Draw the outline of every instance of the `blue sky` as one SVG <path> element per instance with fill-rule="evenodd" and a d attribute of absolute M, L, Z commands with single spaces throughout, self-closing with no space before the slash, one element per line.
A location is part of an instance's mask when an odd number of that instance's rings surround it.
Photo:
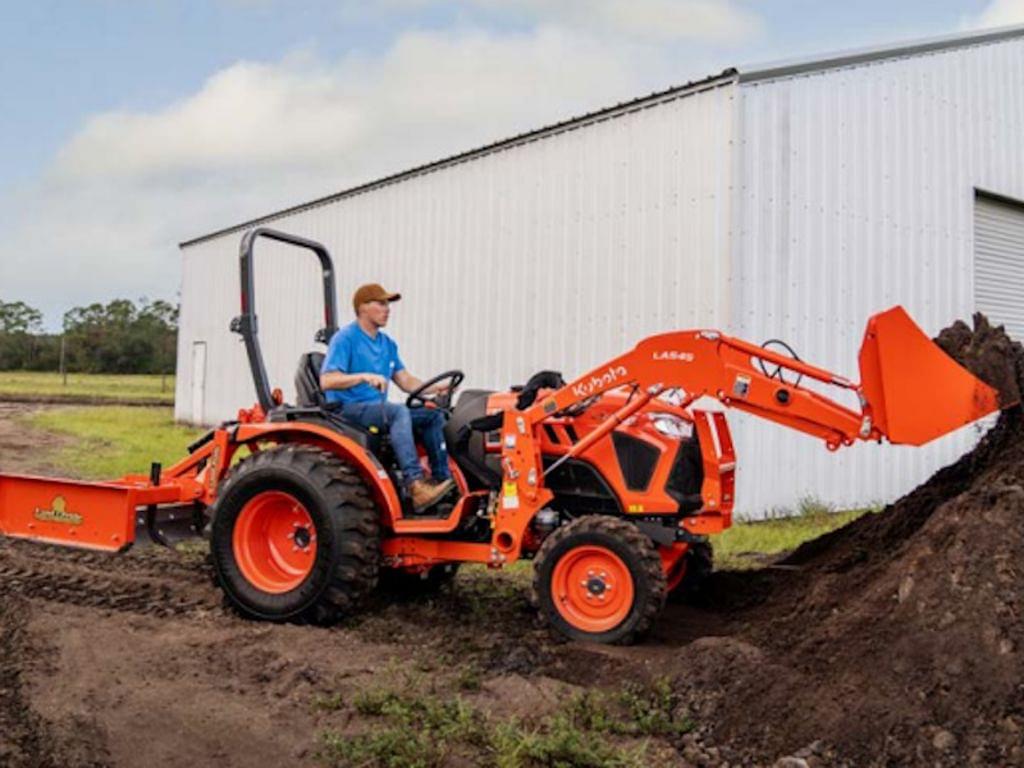
<path fill-rule="evenodd" d="M 0 30 L 0 89 L 7 109 L 0 125 L 0 224 L 8 235 L 0 241 L 0 300 L 23 299 L 44 310 L 51 329 L 71 305 L 121 296 L 175 298 L 178 278 L 177 241 L 395 170 L 730 66 L 953 32 L 969 27 L 1024 22 L 1024 0 L 931 0 L 841 2 L 708 0 L 407 0 L 311 2 L 275 0 L 84 0 L 57 2 L 5 2 Z"/>

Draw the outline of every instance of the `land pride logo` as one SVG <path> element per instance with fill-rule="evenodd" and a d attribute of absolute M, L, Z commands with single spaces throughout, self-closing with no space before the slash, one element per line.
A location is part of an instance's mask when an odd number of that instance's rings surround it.
<path fill-rule="evenodd" d="M 49 509 L 45 509 L 38 507 L 34 510 L 34 516 L 37 520 L 72 525 L 81 525 L 83 521 L 82 515 L 67 511 L 66 506 L 66 500 L 61 496 L 57 496 L 52 501 Z"/>

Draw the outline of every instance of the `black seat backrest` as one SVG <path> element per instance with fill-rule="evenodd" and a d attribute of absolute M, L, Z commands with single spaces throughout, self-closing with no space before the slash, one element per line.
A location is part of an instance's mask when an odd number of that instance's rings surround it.
<path fill-rule="evenodd" d="M 297 405 L 301 407 L 326 407 L 327 401 L 320 384 L 320 374 L 325 355 L 319 352 L 310 352 L 301 355 L 295 378 L 295 382 L 297 397 Z"/>
<path fill-rule="evenodd" d="M 445 425 L 444 432 L 449 452 L 466 476 L 472 489 L 500 489 L 501 477 L 500 456 L 487 454 L 485 446 L 485 432 L 476 430 L 471 426 L 472 422 L 484 419 L 489 396 L 495 393 L 491 390 L 468 389 L 461 393 L 451 416 Z M 502 415 L 499 411 L 495 428 L 500 428 Z"/>
<path fill-rule="evenodd" d="M 297 418 L 303 421 L 320 424 L 346 435 L 381 458 L 381 434 L 343 420 L 340 403 L 329 403 L 320 385 L 320 374 L 325 355 L 319 352 L 308 352 L 300 357 L 295 379 L 297 408 L 318 408 L 322 411 L 318 414 L 285 410 L 281 415 L 285 419 Z"/>

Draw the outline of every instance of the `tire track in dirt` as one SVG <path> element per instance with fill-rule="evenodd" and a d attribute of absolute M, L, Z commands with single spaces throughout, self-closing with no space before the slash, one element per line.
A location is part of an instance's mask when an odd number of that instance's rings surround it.
<path fill-rule="evenodd" d="M 21 661 L 26 657 L 25 625 L 27 621 L 28 607 L 21 599 L 11 599 L 6 593 L 0 603 L 0 708 L 0 764 L 13 768 L 24 766 L 35 766 L 39 768 L 56 768 L 57 764 L 48 746 L 51 742 L 38 715 L 30 707 L 23 686 L 23 671 Z"/>
<path fill-rule="evenodd" d="M 170 561 L 164 556 L 179 557 L 168 553 L 146 551 L 130 556 L 102 555 L 61 550 L 57 548 L 20 542 L 1 542 L 0 547 L 0 580 L 7 594 L 68 604 L 165 617 L 222 610 L 222 599 L 212 583 L 212 571 L 202 562 Z"/>

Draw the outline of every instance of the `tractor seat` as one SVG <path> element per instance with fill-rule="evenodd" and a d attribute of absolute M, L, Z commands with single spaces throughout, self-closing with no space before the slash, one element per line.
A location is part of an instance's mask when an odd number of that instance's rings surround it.
<path fill-rule="evenodd" d="M 298 411 L 308 412 L 314 410 L 313 414 L 301 416 L 301 420 L 324 425 L 345 435 L 376 455 L 381 458 L 382 434 L 344 420 L 342 404 L 328 402 L 320 384 L 320 373 L 325 355 L 319 352 L 304 353 L 300 358 L 295 378 Z"/>
<path fill-rule="evenodd" d="M 486 452 L 485 445 L 486 433 L 501 429 L 503 413 L 486 414 L 488 399 L 495 391 L 473 389 L 462 392 L 445 427 L 445 438 L 450 454 L 456 461 L 473 487 L 494 490 L 500 488 L 502 473 L 499 455 Z M 534 404 L 541 389 L 557 389 L 566 385 L 560 371 L 542 370 L 531 376 L 525 385 L 511 388 L 517 395 L 515 407 L 519 410 L 524 410 Z"/>
<path fill-rule="evenodd" d="M 470 389 L 462 391 L 444 428 L 445 439 L 450 453 L 466 476 L 473 489 L 495 489 L 500 487 L 501 478 L 500 457 L 494 454 L 487 454 L 484 447 L 485 433 L 472 428 L 471 422 L 485 416 L 489 396 L 495 393 L 491 390 Z"/>
<path fill-rule="evenodd" d="M 321 387 L 320 380 L 321 371 L 325 357 L 324 353 L 314 352 L 301 355 L 295 378 L 295 383 L 297 395 L 297 406 L 302 407 L 329 407 L 328 401 Z"/>

